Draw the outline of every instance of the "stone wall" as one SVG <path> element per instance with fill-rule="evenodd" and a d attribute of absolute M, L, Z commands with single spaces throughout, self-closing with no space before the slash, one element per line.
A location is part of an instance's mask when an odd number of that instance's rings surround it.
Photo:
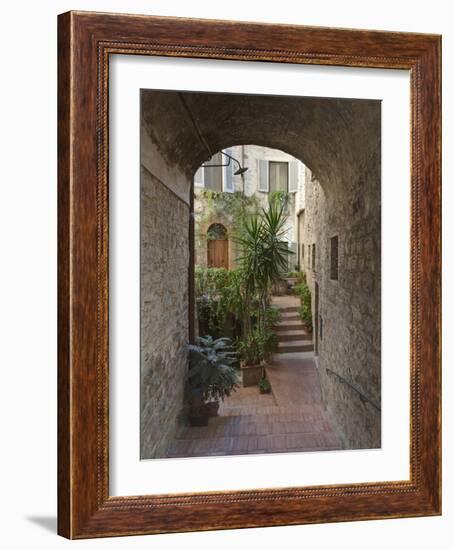
<path fill-rule="evenodd" d="M 142 168 L 141 211 L 141 435 L 141 458 L 164 456 L 169 442 L 174 434 L 183 403 L 184 379 L 187 369 L 188 315 L 188 279 L 189 249 L 187 243 L 190 208 L 144 168 Z"/>
<path fill-rule="evenodd" d="M 184 401 L 184 382 L 188 367 L 187 345 L 189 338 L 189 265 L 190 255 L 189 240 L 190 194 L 192 177 L 167 155 L 162 141 L 166 138 L 167 133 L 156 134 L 156 127 L 162 113 L 156 101 L 147 101 L 142 93 L 141 156 L 141 305 L 141 333 L 140 422 L 141 434 L 140 455 L 142 459 L 164 457 L 181 419 Z M 172 112 L 180 129 L 189 133 L 193 132 L 189 123 L 186 127 L 180 120 L 184 113 L 180 105 L 180 112 L 173 107 Z"/>
<path fill-rule="evenodd" d="M 380 412 L 339 377 L 347 381 L 379 407 L 381 402 L 380 381 L 381 365 L 380 342 L 380 159 L 377 153 L 368 163 L 367 170 L 350 182 L 347 191 L 326 197 L 322 185 L 307 171 L 305 222 L 303 233 L 305 253 L 302 268 L 306 273 L 312 296 L 313 321 L 315 326 L 315 282 L 319 290 L 319 307 L 317 349 L 319 371 L 324 400 L 332 417 L 343 436 L 345 448 L 378 448 L 381 444 L 381 431 Z M 338 280 L 330 279 L 330 238 L 338 235 Z M 312 267 L 312 244 L 316 246 L 315 267 Z M 309 263 L 308 246 L 310 246 L 310 266 Z"/>

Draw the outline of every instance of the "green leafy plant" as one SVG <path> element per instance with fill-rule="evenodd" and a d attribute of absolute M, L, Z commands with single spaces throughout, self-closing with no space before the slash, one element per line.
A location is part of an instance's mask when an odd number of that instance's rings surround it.
<path fill-rule="evenodd" d="M 288 213 L 288 208 L 291 202 L 292 194 L 287 191 L 281 190 L 271 191 L 268 196 L 268 201 L 270 205 L 275 204 L 273 205 L 281 206 L 285 213 Z"/>
<path fill-rule="evenodd" d="M 238 341 L 237 348 L 241 358 L 245 365 L 257 365 L 261 363 L 264 358 L 264 341 L 259 331 L 255 329 Z"/>
<path fill-rule="evenodd" d="M 205 402 L 211 400 L 216 401 L 223 400 L 227 396 L 237 389 L 239 381 L 238 374 L 233 365 L 236 360 L 236 353 L 233 349 L 232 343 L 229 338 L 222 338 L 214 339 L 210 336 L 196 338 L 196 344 L 190 344 L 188 347 L 190 354 L 190 366 L 187 378 L 188 388 L 192 395 L 201 395 Z"/>
<path fill-rule="evenodd" d="M 286 242 L 284 242 L 286 217 L 282 206 L 275 201 L 271 201 L 267 210 L 262 209 L 257 213 L 252 214 L 244 219 L 236 240 L 241 254 L 237 260 L 243 272 L 245 316 L 244 321 L 244 332 L 247 336 L 252 328 L 247 315 L 251 308 L 254 299 L 258 301 L 258 324 L 263 330 L 265 323 L 264 313 L 269 304 L 272 284 L 281 277 L 282 273 L 286 270 L 288 251 Z"/>
<path fill-rule="evenodd" d="M 208 234 L 203 234 L 201 229 L 213 220 L 220 218 L 225 218 L 231 227 L 231 236 L 235 236 L 238 227 L 244 218 L 251 213 L 259 211 L 259 200 L 256 195 L 248 196 L 241 192 L 230 193 L 226 192 L 219 192 L 207 189 L 201 191 L 197 191 L 197 199 L 198 207 L 195 218 L 196 222 L 195 233 L 197 247 L 202 247 L 206 245 L 206 241 L 213 237 Z"/>
<path fill-rule="evenodd" d="M 195 290 L 198 297 L 205 296 L 209 297 L 218 295 L 224 287 L 228 285 L 231 274 L 231 271 L 224 268 L 208 268 L 196 266 L 195 269 Z"/>
<path fill-rule="evenodd" d="M 263 360 L 268 359 L 272 352 L 274 352 L 278 344 L 277 337 L 275 333 L 267 329 L 263 330 L 258 327 L 254 327 L 248 335 L 245 336 L 237 342 L 237 349 L 245 365 L 259 365 Z"/>
<path fill-rule="evenodd" d="M 263 377 L 259 380 L 258 385 L 258 386 L 260 393 L 270 393 L 271 391 L 271 385 L 269 381 L 266 377 Z"/>
<path fill-rule="evenodd" d="M 267 330 L 266 333 L 264 352 L 265 354 L 264 359 L 268 359 L 271 355 L 273 353 L 277 351 L 278 345 L 278 338 L 276 333 L 270 330 Z"/>
<path fill-rule="evenodd" d="M 235 240 L 239 250 L 238 268 L 230 271 L 222 268 L 207 268 L 197 267 L 195 271 L 195 286 L 198 316 L 201 332 L 219 336 L 227 334 L 238 336 L 237 349 L 242 359 L 249 365 L 259 364 L 277 348 L 277 338 L 270 328 L 278 321 L 279 313 L 277 309 L 270 307 L 271 288 L 273 284 L 287 268 L 288 248 L 284 240 L 286 215 L 281 201 L 271 200 L 268 210 L 244 207 L 244 196 L 236 202 L 219 194 L 209 193 L 204 196 L 215 202 L 229 200 L 231 205 L 235 204 L 236 219 Z M 234 327 L 234 334 L 226 328 L 232 323 Z"/>
<path fill-rule="evenodd" d="M 311 293 L 307 283 L 305 273 L 301 272 L 299 276 L 299 280 L 297 285 L 295 285 L 294 290 L 299 296 L 301 305 L 299 311 L 300 316 L 304 323 L 307 329 L 311 332 L 313 328 L 311 305 Z"/>
<path fill-rule="evenodd" d="M 281 318 L 281 312 L 279 308 L 271 306 L 266 307 L 265 316 L 265 321 L 266 327 L 270 328 L 271 327 L 277 324 L 277 323 Z"/>
<path fill-rule="evenodd" d="M 221 268 L 215 268 L 195 267 L 195 291 L 199 328 L 202 334 L 208 333 L 216 337 L 227 334 L 233 335 L 244 314 L 243 301 L 243 275 L 241 269 L 228 270 Z"/>

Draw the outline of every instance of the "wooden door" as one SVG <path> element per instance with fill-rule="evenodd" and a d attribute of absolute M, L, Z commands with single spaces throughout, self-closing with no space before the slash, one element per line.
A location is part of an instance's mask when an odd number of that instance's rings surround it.
<path fill-rule="evenodd" d="M 212 239 L 208 241 L 208 267 L 223 268 L 228 269 L 228 240 L 224 239 Z"/>

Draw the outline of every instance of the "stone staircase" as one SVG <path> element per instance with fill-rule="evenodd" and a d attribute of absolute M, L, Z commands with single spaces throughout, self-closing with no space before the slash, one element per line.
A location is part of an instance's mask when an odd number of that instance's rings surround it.
<path fill-rule="evenodd" d="M 314 347 L 311 334 L 307 330 L 300 317 L 297 306 L 281 306 L 277 305 L 281 313 L 281 318 L 278 324 L 273 327 L 278 337 L 278 348 L 277 353 L 311 352 L 314 351 Z"/>

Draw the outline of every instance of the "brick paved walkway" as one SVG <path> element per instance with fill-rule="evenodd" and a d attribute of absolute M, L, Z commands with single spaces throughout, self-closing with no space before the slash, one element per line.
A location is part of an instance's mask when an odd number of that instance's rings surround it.
<path fill-rule="evenodd" d="M 267 376 L 271 383 L 273 393 L 265 395 L 260 394 L 257 387 L 241 387 L 221 404 L 218 417 L 210 418 L 208 427 L 187 427 L 181 428 L 169 451 L 169 457 L 216 456 L 243 454 L 336 450 L 341 449 L 340 439 L 330 425 L 321 399 L 321 391 L 309 334 L 301 328 L 298 323 L 296 328 L 299 347 L 309 351 L 294 351 L 275 354 L 271 365 L 266 366 Z M 285 317 L 292 316 L 296 302 L 294 297 L 287 296 L 276 299 L 278 307 L 282 308 L 283 314 L 281 324 L 285 328 L 279 332 L 287 333 L 288 321 Z"/>

